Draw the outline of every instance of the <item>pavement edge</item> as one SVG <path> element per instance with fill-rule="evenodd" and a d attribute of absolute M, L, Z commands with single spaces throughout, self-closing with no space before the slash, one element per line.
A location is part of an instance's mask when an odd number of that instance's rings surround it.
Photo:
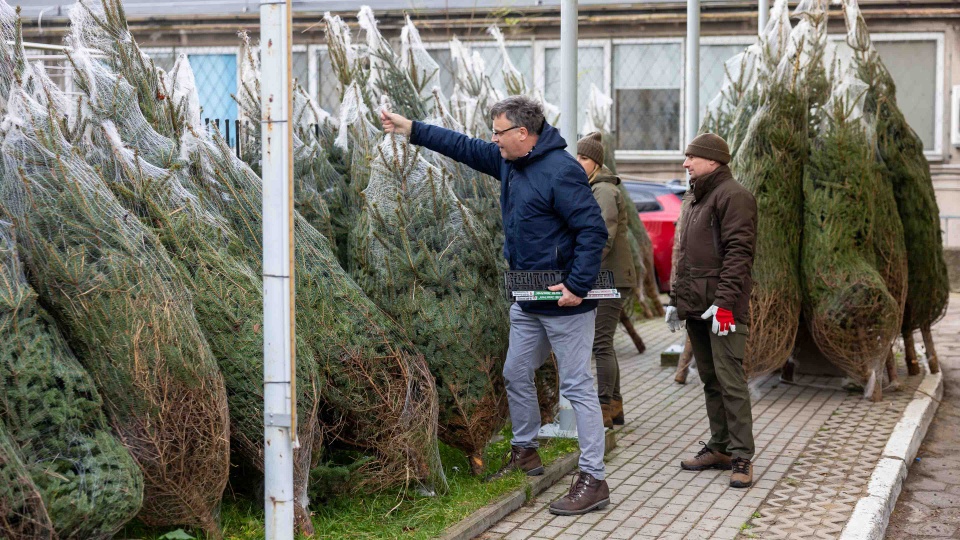
<path fill-rule="evenodd" d="M 543 475 L 537 477 L 533 477 L 519 489 L 505 495 L 500 499 L 481 508 L 471 514 L 465 519 L 450 527 L 439 537 L 443 540 L 469 540 L 483 533 L 502 519 L 519 508 L 530 499 L 538 495 L 577 468 L 580 452 L 574 452 L 559 459 L 547 467 Z"/>
<path fill-rule="evenodd" d="M 553 485 L 569 474 L 578 467 L 580 452 L 576 451 L 559 459 L 547 467 L 543 475 L 536 477 L 530 477 L 528 482 L 524 486 L 477 510 L 461 521 L 445 530 L 438 538 L 442 540 L 470 540 L 482 534 L 498 522 Z M 616 447 L 616 431 L 607 429 L 605 433 L 605 455 Z"/>
<path fill-rule="evenodd" d="M 895 427 L 871 476 L 866 495 L 859 500 L 853 513 L 841 532 L 840 540 L 882 540 L 908 471 L 909 464 L 913 462 L 943 396 L 943 382 L 942 373 L 932 374 L 928 372 L 916 390 L 913 398 Z"/>

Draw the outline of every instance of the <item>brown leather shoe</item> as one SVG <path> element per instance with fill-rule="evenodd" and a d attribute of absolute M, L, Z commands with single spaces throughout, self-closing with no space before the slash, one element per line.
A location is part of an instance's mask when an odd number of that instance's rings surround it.
<path fill-rule="evenodd" d="M 544 474 L 544 468 L 540 457 L 536 448 L 526 448 L 515 446 L 511 446 L 511 450 L 508 461 L 497 472 L 486 479 L 488 481 L 496 480 L 505 476 L 516 470 L 521 470 L 525 472 L 527 476 L 538 476 Z"/>
<path fill-rule="evenodd" d="M 711 450 L 701 441 L 699 442 L 704 447 L 697 453 L 695 457 L 681 462 L 681 469 L 691 471 L 700 471 L 710 469 L 731 470 L 731 457 L 722 453 Z"/>
<path fill-rule="evenodd" d="M 569 492 L 566 496 L 550 504 L 549 509 L 550 513 L 557 515 L 578 515 L 606 507 L 609 503 L 609 489 L 605 480 L 598 480 L 588 473 L 579 472 L 573 481 Z"/>
<path fill-rule="evenodd" d="M 612 422 L 614 426 L 623 426 L 625 423 L 623 407 L 623 403 L 622 400 L 611 400 L 611 406 L 613 407 Z"/>
<path fill-rule="evenodd" d="M 606 429 L 607 428 L 613 429 L 613 403 L 600 403 L 603 425 Z"/>
<path fill-rule="evenodd" d="M 732 460 L 732 471 L 730 481 L 730 486 L 736 488 L 746 488 L 752 486 L 753 472 L 752 462 L 748 459 L 744 458 L 736 458 Z"/>

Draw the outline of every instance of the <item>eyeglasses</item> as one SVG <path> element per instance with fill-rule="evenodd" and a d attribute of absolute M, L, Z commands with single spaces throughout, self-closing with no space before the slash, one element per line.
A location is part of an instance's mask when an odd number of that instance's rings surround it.
<path fill-rule="evenodd" d="M 522 126 L 516 125 L 513 126 L 508 128 L 500 131 L 493 129 L 492 132 L 492 137 L 500 138 L 505 133 L 518 128 Z"/>

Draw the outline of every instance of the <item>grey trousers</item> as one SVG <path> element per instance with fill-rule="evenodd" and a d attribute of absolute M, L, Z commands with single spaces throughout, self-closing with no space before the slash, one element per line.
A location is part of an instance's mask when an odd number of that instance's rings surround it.
<path fill-rule="evenodd" d="M 528 448 L 536 448 L 541 421 L 535 383 L 535 371 L 549 355 L 552 348 L 557 360 L 561 395 L 571 402 L 576 418 L 580 450 L 579 468 L 600 481 L 606 476 L 603 460 L 605 444 L 602 416 L 590 366 L 591 351 L 594 338 L 596 311 L 567 316 L 550 316 L 525 313 L 514 303 L 510 309 L 510 341 L 503 372 L 505 381 L 513 433 L 512 445 Z"/>

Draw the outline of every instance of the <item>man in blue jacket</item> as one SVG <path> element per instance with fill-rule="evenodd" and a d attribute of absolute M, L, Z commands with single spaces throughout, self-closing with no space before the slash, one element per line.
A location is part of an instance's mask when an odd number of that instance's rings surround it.
<path fill-rule="evenodd" d="M 534 375 L 552 349 L 557 358 L 561 394 L 570 401 L 575 411 L 580 448 L 579 473 L 567 495 L 549 506 L 553 514 L 576 515 L 607 506 L 610 492 L 604 477 L 604 437 L 601 411 L 589 363 L 594 336 L 597 300 L 583 300 L 595 283 L 608 231 L 581 165 L 565 150 L 567 145 L 558 130 L 546 123 L 541 103 L 524 96 L 512 96 L 495 104 L 491 110 L 493 142 L 472 138 L 458 132 L 410 120 L 396 114 L 381 112 L 385 132 L 408 136 L 411 143 L 431 149 L 501 181 L 501 206 L 505 233 L 504 254 L 512 271 L 561 270 L 570 272 L 565 281 L 549 288 L 563 293 L 558 301 L 517 302 L 510 309 L 511 332 L 504 373 L 513 432 L 510 459 L 496 477 L 518 469 L 532 476 L 544 473 L 536 438 L 541 424 Z"/>

